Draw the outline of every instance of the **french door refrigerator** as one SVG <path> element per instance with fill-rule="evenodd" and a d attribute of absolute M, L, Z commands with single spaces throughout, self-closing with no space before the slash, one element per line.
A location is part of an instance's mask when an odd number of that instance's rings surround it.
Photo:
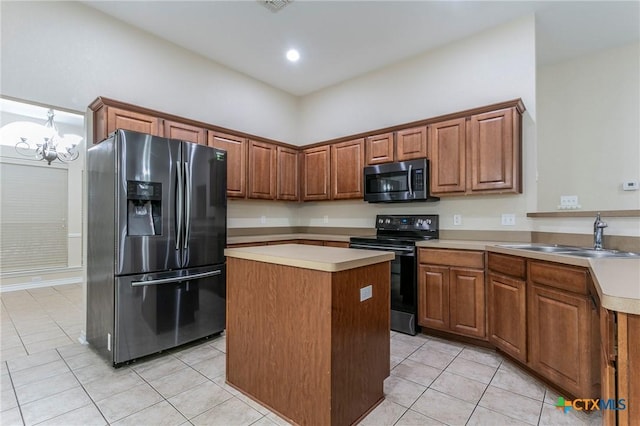
<path fill-rule="evenodd" d="M 226 242 L 226 152 L 206 146 L 129 131 L 117 130 L 106 140 L 90 148 L 87 155 L 88 223 L 87 236 L 87 341 L 101 354 L 116 365 L 221 332 L 225 327 L 225 298 L 226 294 L 224 249 Z"/>

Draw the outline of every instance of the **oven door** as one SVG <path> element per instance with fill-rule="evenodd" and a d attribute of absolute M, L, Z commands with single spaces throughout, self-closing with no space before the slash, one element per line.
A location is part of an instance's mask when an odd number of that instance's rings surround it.
<path fill-rule="evenodd" d="M 417 293 L 416 266 L 415 247 L 396 247 L 364 243 L 351 243 L 349 248 L 354 248 L 372 250 L 389 251 L 395 253 L 395 258 L 391 263 L 391 330 L 413 335 L 417 333 Z"/>

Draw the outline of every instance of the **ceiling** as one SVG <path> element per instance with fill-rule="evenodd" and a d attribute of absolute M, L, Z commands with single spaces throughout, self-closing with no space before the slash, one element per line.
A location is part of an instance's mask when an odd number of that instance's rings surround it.
<path fill-rule="evenodd" d="M 438 1 L 320 1 L 296 0 L 275 14 L 256 1 L 88 1 L 84 3 L 118 19 L 219 63 L 295 95 L 301 96 L 391 64 L 521 17 L 536 14 L 536 47 L 538 64 L 548 64 L 596 50 L 640 40 L 640 1 L 469 1 L 458 0 Z M 300 51 L 301 59 L 296 63 L 289 63 L 285 58 L 285 51 L 293 47 Z"/>

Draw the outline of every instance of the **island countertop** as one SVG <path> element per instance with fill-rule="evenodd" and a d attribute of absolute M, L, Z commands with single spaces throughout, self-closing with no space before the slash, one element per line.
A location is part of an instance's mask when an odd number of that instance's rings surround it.
<path fill-rule="evenodd" d="M 396 255 L 392 252 L 318 246 L 312 246 L 296 244 L 283 244 L 278 245 L 232 248 L 225 249 L 225 256 L 268 263 L 283 265 L 328 272 L 335 272 L 347 270 L 393 260 Z"/>

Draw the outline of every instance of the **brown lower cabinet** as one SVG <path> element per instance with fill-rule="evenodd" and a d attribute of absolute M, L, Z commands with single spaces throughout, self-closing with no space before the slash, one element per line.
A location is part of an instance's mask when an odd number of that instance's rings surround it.
<path fill-rule="evenodd" d="M 640 315 L 629 314 L 611 311 L 601 307 L 600 311 L 601 349 L 601 400 L 618 409 L 612 410 L 602 410 L 603 425 L 608 426 L 618 425 L 623 426 L 636 425 L 640 416 Z"/>
<path fill-rule="evenodd" d="M 484 261 L 484 252 L 458 250 L 420 249 L 419 254 L 418 283 L 418 324 L 425 327 L 446 331 L 481 339 L 486 339 Z"/>
<path fill-rule="evenodd" d="M 600 357 L 598 349 L 600 338 L 597 307 L 590 295 L 590 274 L 586 268 L 577 267 L 548 262 L 528 260 L 528 275 L 528 302 L 529 361 L 531 368 L 577 398 L 597 398 L 599 394 L 600 373 L 599 368 Z"/>
<path fill-rule="evenodd" d="M 491 272 L 488 275 L 488 305 L 489 341 L 495 346 L 523 363 L 527 363 L 527 331 L 526 308 L 526 281 L 519 279 Z"/>

